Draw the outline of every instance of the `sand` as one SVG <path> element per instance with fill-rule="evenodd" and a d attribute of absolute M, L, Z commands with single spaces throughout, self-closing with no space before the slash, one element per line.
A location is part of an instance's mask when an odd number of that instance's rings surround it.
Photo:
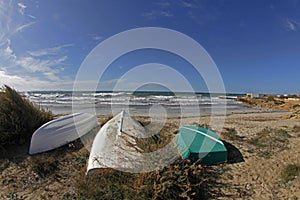
<path fill-rule="evenodd" d="M 235 154 L 230 156 L 242 158 L 231 162 L 216 166 L 207 167 L 217 175 L 206 185 L 213 191 L 211 195 L 212 199 L 300 199 L 300 177 L 287 183 L 283 183 L 280 175 L 283 168 L 289 164 L 300 164 L 300 132 L 294 129 L 295 125 L 300 126 L 300 119 L 288 119 L 290 112 L 269 112 L 267 113 L 258 113 L 234 114 L 226 116 L 224 126 L 212 126 L 211 128 L 223 137 L 224 128 L 234 128 L 241 139 L 233 140 L 223 138 L 230 146 L 235 148 L 240 154 Z M 20 147 L 17 154 L 10 155 L 9 158 L 0 158 L 0 199 L 16 196 L 20 199 L 62 199 L 66 196 L 75 194 L 72 178 L 78 171 L 80 167 L 84 169 L 85 163 L 81 162 L 88 156 L 88 152 L 81 145 L 75 147 L 66 147 L 54 152 L 39 156 L 48 156 L 53 157 L 58 160 L 58 168 L 54 174 L 47 178 L 40 177 L 31 170 L 31 165 L 32 159 L 27 154 L 27 147 Z M 250 139 L 256 136 L 266 128 L 277 130 L 285 130 L 290 136 L 281 150 L 279 143 L 273 149 L 270 147 L 258 147 L 249 143 Z M 194 118 L 192 117 L 184 119 L 185 125 L 200 124 L 209 124 L 210 117 Z M 176 118 L 168 119 L 168 123 L 165 129 L 172 133 L 176 132 L 177 128 L 180 124 L 180 119 Z M 216 116 L 214 120 L 222 120 L 222 117 Z M 142 121 L 142 117 L 136 117 Z M 271 153 L 266 154 L 269 150 Z"/>

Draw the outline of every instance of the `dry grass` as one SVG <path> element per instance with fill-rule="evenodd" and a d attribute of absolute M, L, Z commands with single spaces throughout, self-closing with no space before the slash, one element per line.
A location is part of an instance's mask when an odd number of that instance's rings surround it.
<path fill-rule="evenodd" d="M 78 176 L 74 178 L 74 185 L 78 198 L 89 199 L 91 200 L 96 199 L 168 199 L 193 199 L 193 198 L 201 195 L 201 185 L 204 181 L 201 174 L 202 170 L 202 167 L 196 163 L 193 164 L 188 161 L 181 160 L 163 169 L 151 172 L 138 174 L 127 173 L 111 169 L 98 169 L 93 171 L 86 176 L 84 175 L 85 171 L 82 169 Z"/>

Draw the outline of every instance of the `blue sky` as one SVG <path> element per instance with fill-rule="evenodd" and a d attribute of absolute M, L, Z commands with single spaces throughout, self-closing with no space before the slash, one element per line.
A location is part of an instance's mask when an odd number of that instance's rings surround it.
<path fill-rule="evenodd" d="M 153 1 L 110 1 L 58 0 L 40 1 L 36 0 L 12 1 L 0 1 L 0 85 L 7 84 L 19 90 L 71 90 L 79 67 L 88 54 L 101 42 L 114 35 L 133 28 L 150 27 L 161 27 L 175 30 L 187 35 L 195 40 L 205 48 L 216 64 L 221 74 L 227 92 L 292 93 L 300 93 L 300 1 L 294 0 L 287 1 L 267 0 L 245 1 L 235 0 L 219 1 L 213 0 L 169 1 L 165 0 Z M 124 55 L 110 65 L 100 80 L 108 90 L 122 75 L 135 66 L 150 63 L 159 63 L 170 66 L 186 77 L 195 91 L 205 91 L 207 88 L 202 78 L 188 62 L 171 53 L 155 50 L 146 49 Z"/>

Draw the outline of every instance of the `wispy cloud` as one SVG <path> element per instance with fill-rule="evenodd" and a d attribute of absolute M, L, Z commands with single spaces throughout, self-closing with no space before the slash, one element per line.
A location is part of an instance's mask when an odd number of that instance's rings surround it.
<path fill-rule="evenodd" d="M 187 8 L 197 8 L 198 6 L 194 3 L 190 1 L 182 1 L 180 3 L 179 1 L 179 5 L 182 7 Z"/>
<path fill-rule="evenodd" d="M 25 14 L 25 10 L 27 7 L 24 3 L 20 2 L 16 5 L 18 5 L 19 11 L 23 16 Z"/>
<path fill-rule="evenodd" d="M 153 20 L 161 18 L 170 18 L 174 17 L 174 15 L 172 11 L 172 5 L 174 5 L 174 3 L 171 3 L 167 0 L 161 0 L 153 3 L 153 5 L 155 8 L 143 13 L 142 12 L 142 17 L 143 17 L 148 20 Z"/>
<path fill-rule="evenodd" d="M 73 90 L 74 85 L 74 81 L 72 80 L 48 81 L 50 80 L 41 79 L 37 77 L 27 76 L 22 76 L 11 74 L 5 71 L 0 69 L 0 84 L 1 86 L 5 84 L 6 84 L 20 91 L 41 90 L 51 90 L 59 88 L 61 90 Z M 89 90 L 93 90 L 95 86 L 98 86 L 98 89 L 105 90 L 113 90 L 116 83 L 123 81 L 124 80 L 118 79 L 113 79 L 111 80 L 102 81 L 94 80 L 87 80 L 77 81 L 75 90 L 76 89 L 80 91 Z"/>
<path fill-rule="evenodd" d="M 28 51 L 28 53 L 32 56 L 37 57 L 53 55 L 57 55 L 63 53 L 65 53 L 65 48 L 74 46 L 74 44 L 63 44 L 63 45 L 47 48 L 42 49 L 34 51 Z"/>
<path fill-rule="evenodd" d="M 28 14 L 26 15 L 32 19 L 36 19 L 36 17 L 32 15 Z"/>
<path fill-rule="evenodd" d="M 14 4 L 12 1 L 0 1 L 0 75 L 0 85 L 8 84 L 21 89 L 30 89 L 29 86 L 37 88 L 37 87 L 50 85 L 49 83 L 61 82 L 60 74 L 63 70 L 64 63 L 69 58 L 65 55 L 67 51 L 66 48 L 74 45 L 72 44 L 65 44 L 58 46 L 36 50 L 28 50 L 24 52 L 15 53 L 16 46 L 12 45 L 11 41 L 15 36 L 20 36 L 24 30 L 32 27 L 32 25 L 36 23 L 35 17 L 26 13 L 25 13 L 27 6 L 23 3 Z"/>
<path fill-rule="evenodd" d="M 10 85 L 12 85 L 14 87 L 18 87 L 23 86 L 21 85 L 27 82 L 22 78 L 16 75 L 10 75 L 5 72 L 6 71 L 0 70 L 0 84 L 1 86 L 5 84 Z"/>
<path fill-rule="evenodd" d="M 35 73 L 38 72 L 42 73 L 42 74 L 50 80 L 55 81 L 60 80 L 60 79 L 57 75 L 63 68 L 60 67 L 62 64 L 67 58 L 67 56 L 65 56 L 60 58 L 51 60 L 48 59 L 46 60 L 39 59 L 31 57 L 22 57 L 17 59 L 16 64 L 17 64 L 25 69 L 29 72 Z"/>
<path fill-rule="evenodd" d="M 31 22 L 29 22 L 29 23 L 18 26 L 15 30 L 15 32 L 21 32 L 25 29 L 31 26 L 37 22 L 35 21 Z"/>
<path fill-rule="evenodd" d="M 147 19 L 150 19 L 151 20 L 163 17 L 168 18 L 172 17 L 174 16 L 172 12 L 167 10 L 152 10 L 149 12 L 143 13 L 143 15 L 141 15 Z"/>
<path fill-rule="evenodd" d="M 53 90 L 54 88 L 58 88 L 62 90 L 72 90 L 74 82 L 72 81 L 51 81 L 43 79 L 41 79 L 37 77 L 16 75 L 7 73 L 7 72 L 0 69 L 0 84 L 1 86 L 5 84 L 6 84 L 20 91 L 41 90 Z M 85 83 L 81 84 L 84 85 L 84 84 Z"/>
<path fill-rule="evenodd" d="M 220 9 L 224 4 L 224 3 L 218 1 L 212 4 L 208 4 L 203 1 L 191 1 L 185 0 L 173 1 L 164 0 L 157 2 L 153 3 L 154 9 L 143 13 L 142 16 L 146 19 L 150 20 L 154 20 L 164 18 L 186 18 L 189 20 L 191 20 L 200 25 L 206 24 L 219 18 L 221 14 Z"/>
<path fill-rule="evenodd" d="M 87 34 L 87 37 L 91 39 L 91 40 L 98 41 L 105 39 L 104 38 L 104 37 L 98 34 Z"/>
<path fill-rule="evenodd" d="M 168 1 L 161 1 L 159 2 L 155 2 L 155 4 L 159 6 L 164 8 L 167 7 L 171 6 L 171 3 Z"/>
<path fill-rule="evenodd" d="M 284 23 L 284 28 L 288 31 L 297 31 L 299 26 L 300 26 L 300 22 L 298 22 L 295 20 L 288 18 L 287 18 Z"/>

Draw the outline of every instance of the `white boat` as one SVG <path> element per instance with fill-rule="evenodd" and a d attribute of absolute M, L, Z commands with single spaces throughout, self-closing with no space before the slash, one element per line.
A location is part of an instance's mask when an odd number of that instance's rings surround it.
<path fill-rule="evenodd" d="M 98 122 L 96 116 L 91 114 L 85 113 L 76 113 L 72 114 L 58 118 L 47 123 L 43 125 L 33 133 L 31 140 L 30 148 L 29 150 L 29 154 L 35 154 L 45 152 L 60 147 L 73 141 L 85 135 L 98 126 Z"/>
<path fill-rule="evenodd" d="M 146 133 L 144 127 L 127 113 L 123 111 L 117 115 L 107 122 L 100 130 L 97 134 L 93 142 L 88 163 L 87 173 L 90 169 L 101 168 L 111 168 L 124 170 L 128 169 L 129 170 L 135 167 L 140 167 L 143 159 L 143 150 L 138 147 L 136 138 L 146 138 Z"/>

